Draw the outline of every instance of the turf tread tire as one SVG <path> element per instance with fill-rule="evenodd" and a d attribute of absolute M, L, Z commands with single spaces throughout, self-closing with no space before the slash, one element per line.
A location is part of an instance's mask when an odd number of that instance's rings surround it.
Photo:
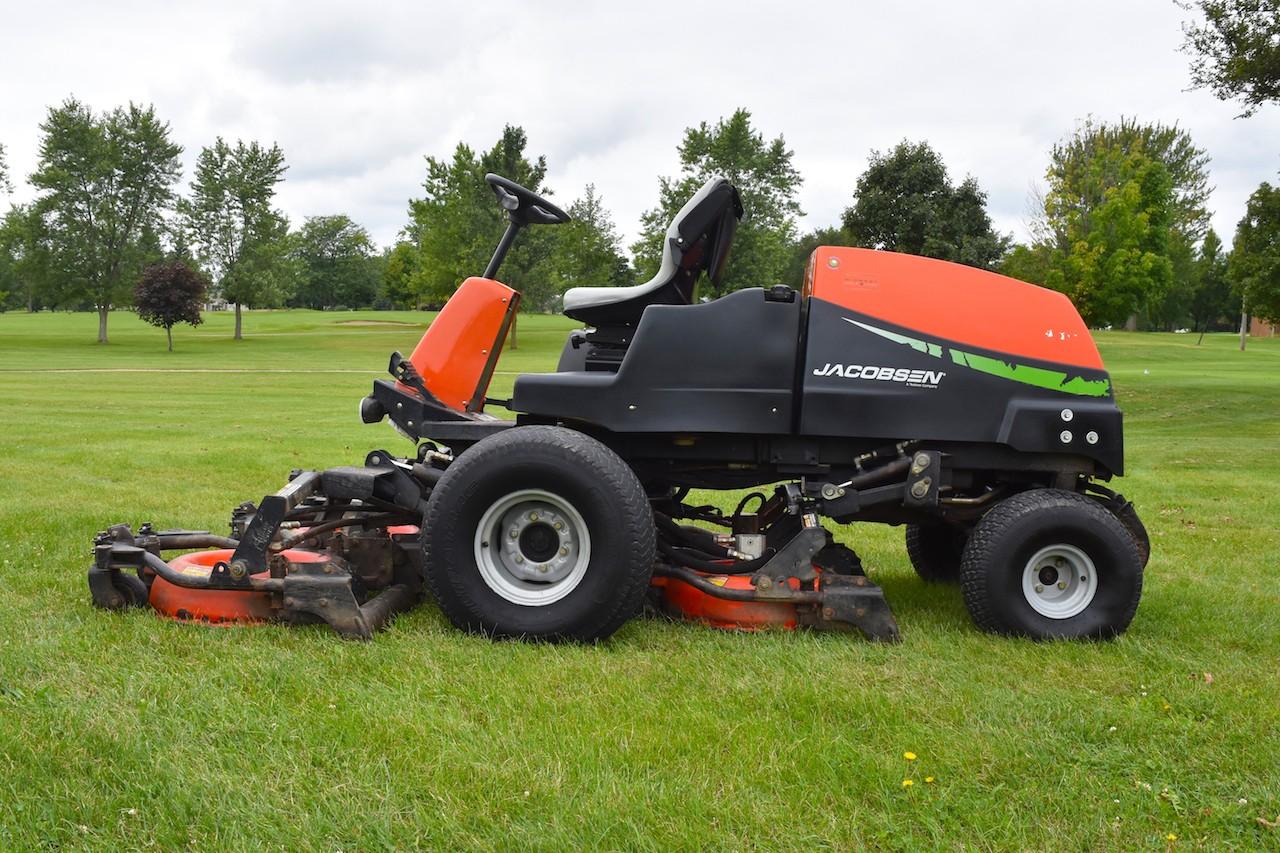
<path fill-rule="evenodd" d="M 827 545 L 816 553 L 811 561 L 819 568 L 836 575 L 849 576 L 864 576 L 865 572 L 862 562 L 858 554 L 852 549 L 839 543 Z"/>
<path fill-rule="evenodd" d="M 433 490 L 428 503 L 422 537 L 426 583 L 439 607 L 455 626 L 467 631 L 491 636 L 593 642 L 606 639 L 640 611 L 655 563 L 656 537 L 650 502 L 635 473 L 619 456 L 595 438 L 563 427 L 533 425 L 511 428 L 481 441 L 464 452 L 449 466 Z M 594 482 L 602 508 L 577 507 L 585 516 L 598 510 L 612 517 L 609 531 L 592 530 L 592 558 L 588 573 L 597 568 L 598 557 L 619 564 L 604 567 L 621 577 L 607 600 L 597 600 L 560 626 L 544 632 L 524 630 L 494 613 L 509 609 L 500 603 L 497 611 L 485 595 L 495 595 L 483 585 L 466 544 L 474 537 L 474 527 L 467 529 L 462 541 L 465 565 L 459 571 L 456 560 L 459 541 L 449 535 L 459 508 L 487 481 L 504 477 L 504 470 L 518 464 L 530 465 L 545 477 L 565 476 L 570 480 L 586 476 L 575 488 L 589 489 Z M 562 600 L 546 607 L 564 605 L 585 589 L 582 584 Z M 458 573 L 475 572 L 480 588 Z M 611 534 L 613 548 L 604 549 Z"/>
<path fill-rule="evenodd" d="M 149 589 L 143 580 L 134 575 L 118 571 L 112 578 L 112 584 L 115 590 L 122 596 L 124 603 L 122 609 L 139 608 L 147 606 L 149 602 Z"/>
<path fill-rule="evenodd" d="M 1038 638 L 1109 638 L 1124 632 L 1134 617 L 1141 597 L 1143 565 L 1138 545 L 1127 526 L 1102 504 L 1084 495 L 1059 489 L 1035 489 L 1016 494 L 1002 501 L 985 514 L 972 531 L 962 559 L 960 576 L 965 605 L 978 628 L 991 633 L 1031 636 Z M 1089 631 L 1077 634 L 1066 632 L 1043 636 L 1002 616 L 989 591 L 991 567 L 1010 555 L 1005 553 L 1012 530 L 1033 513 L 1062 513 L 1078 511 L 1091 524 L 1106 532 L 1116 549 L 1118 559 L 1129 563 L 1131 590 L 1120 605 L 1115 617 Z"/>
<path fill-rule="evenodd" d="M 967 536 L 960 528 L 943 523 L 928 524 L 907 524 L 905 534 L 905 541 L 908 557 L 918 576 L 927 583 L 955 584 L 960 581 L 961 563 Z"/>

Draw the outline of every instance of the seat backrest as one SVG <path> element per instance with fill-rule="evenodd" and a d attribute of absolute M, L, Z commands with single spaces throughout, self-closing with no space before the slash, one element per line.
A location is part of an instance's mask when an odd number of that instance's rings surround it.
<path fill-rule="evenodd" d="M 665 235 L 659 271 L 648 282 L 630 287 L 580 287 L 569 290 L 564 297 L 564 314 L 592 325 L 617 324 L 634 325 L 649 304 L 691 304 L 699 276 L 705 271 L 714 285 L 720 282 L 739 219 L 744 215 L 741 200 L 736 189 L 724 177 L 714 176 L 687 201 L 673 219 Z"/>
<path fill-rule="evenodd" d="M 743 214 L 743 206 L 738 192 L 726 178 L 714 175 L 682 207 L 674 217 L 665 235 L 662 263 L 654 280 L 677 278 L 682 271 L 691 276 L 685 302 L 692 302 L 692 287 L 699 273 L 705 271 L 709 280 L 717 286 L 722 277 L 738 222 Z"/>

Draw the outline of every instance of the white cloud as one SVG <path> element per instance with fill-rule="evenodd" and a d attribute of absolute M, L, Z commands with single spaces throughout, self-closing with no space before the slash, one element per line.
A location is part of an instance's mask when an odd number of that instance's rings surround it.
<path fill-rule="evenodd" d="M 424 155 L 447 156 L 460 138 L 478 149 L 491 145 L 506 122 L 525 126 L 534 152 L 546 154 L 556 198 L 568 203 L 588 183 L 597 184 L 628 242 L 636 236 L 640 213 L 656 199 L 656 176 L 677 171 L 676 146 L 685 127 L 747 107 L 767 136 L 784 133 L 806 182 L 800 196 L 808 228 L 836 222 L 870 153 L 904 138 L 927 139 L 942 153 L 955 178 L 972 173 L 988 193 L 996 225 L 1022 236 L 1028 190 L 1043 174 L 1050 146 L 1089 113 L 1105 121 L 1124 115 L 1181 124 L 1212 157 L 1214 226 L 1229 239 L 1249 192 L 1280 169 L 1280 108 L 1268 108 L 1252 119 L 1234 120 L 1238 107 L 1186 89 L 1188 58 L 1177 52 L 1183 11 L 1170 2 L 811 3 L 687 2 L 585 4 L 550 0 L 534 3 L 437 4 L 55 3 L 4 11 L 0 51 L 0 135 L 16 177 L 35 168 L 39 124 L 48 106 L 72 94 L 100 109 L 128 101 L 153 102 L 185 147 L 187 165 L 215 135 L 280 142 L 291 168 L 279 200 L 292 219 L 344 211 L 367 226 L 381 243 L 392 240 L 406 218 L 406 200 L 420 191 Z M 30 197 L 30 187 L 19 186 L 14 200 Z"/>

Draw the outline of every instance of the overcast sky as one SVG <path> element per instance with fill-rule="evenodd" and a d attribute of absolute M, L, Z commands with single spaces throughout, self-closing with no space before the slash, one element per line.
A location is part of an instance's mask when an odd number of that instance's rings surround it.
<path fill-rule="evenodd" d="M 1188 58 L 1178 52 L 1185 13 L 1170 0 L 1091 2 L 884 2 L 478 3 L 112 3 L 8 3 L 0 12 L 0 136 L 16 178 L 34 170 L 39 126 L 49 106 L 73 95 L 100 110 L 130 101 L 153 103 L 185 150 L 184 190 L 197 151 L 218 136 L 279 142 L 291 167 L 278 202 L 295 223 L 308 215 L 347 213 L 386 245 L 406 222 L 407 199 L 419 194 L 426 155 L 447 156 L 460 139 L 479 149 L 491 146 L 506 122 L 525 127 L 532 152 L 546 154 L 554 197 L 565 206 L 592 181 L 628 242 L 637 234 L 640 213 L 656 201 L 657 175 L 678 172 L 676 148 L 684 128 L 747 107 L 766 136 L 784 135 L 805 182 L 800 193 L 805 229 L 836 223 L 871 152 L 905 138 L 932 142 L 956 180 L 972 173 L 986 192 L 997 228 L 1024 237 L 1030 188 L 1042 179 L 1050 146 L 1088 115 L 1111 121 L 1123 115 L 1180 124 L 1211 157 L 1213 224 L 1228 241 L 1250 192 L 1280 169 L 1280 106 L 1245 120 L 1206 92 L 1188 92 Z M 20 184 L 12 200 L 26 201 L 32 190 Z"/>

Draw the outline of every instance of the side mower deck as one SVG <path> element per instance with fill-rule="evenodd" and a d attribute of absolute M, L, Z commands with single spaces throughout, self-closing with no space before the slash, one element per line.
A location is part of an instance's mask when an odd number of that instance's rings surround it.
<path fill-rule="evenodd" d="M 395 615 L 423 601 L 421 532 L 415 523 L 447 457 L 428 451 L 421 460 L 400 459 L 380 450 L 368 454 L 365 466 L 295 472 L 287 486 L 256 504 L 243 504 L 232 513 L 232 538 L 191 530 L 156 530 L 144 523 L 135 533 L 127 524 L 116 525 L 97 535 L 88 580 L 94 604 L 107 609 L 148 606 L 173 619 L 216 625 L 271 622 L 327 624 L 344 637 L 367 640 Z M 859 632 L 872 640 L 897 641 L 898 627 L 879 587 L 865 578 L 853 554 L 835 547 L 813 513 L 786 514 L 786 489 L 775 496 L 771 524 L 759 528 L 759 514 L 737 514 L 739 527 L 744 520 L 759 533 L 716 537 L 703 527 L 680 526 L 660 515 L 661 549 L 672 557 L 694 553 L 717 558 L 696 569 L 669 559 L 655 562 L 648 601 L 658 612 L 720 628 L 742 630 L 809 628 Z M 741 539 L 759 542 L 763 556 L 744 560 L 727 545 Z M 692 516 L 732 525 L 709 511 L 676 504 Z M 781 543 L 776 549 L 762 546 L 771 537 Z"/>

